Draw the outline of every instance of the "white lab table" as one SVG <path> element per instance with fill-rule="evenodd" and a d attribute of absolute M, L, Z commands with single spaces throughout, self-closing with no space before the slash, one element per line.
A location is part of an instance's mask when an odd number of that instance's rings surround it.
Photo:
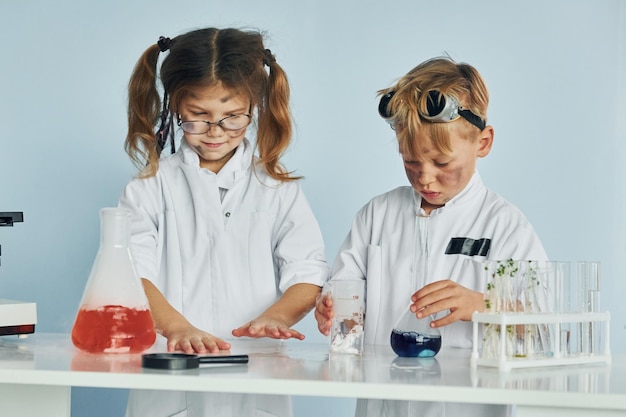
<path fill-rule="evenodd" d="M 257 340 L 243 339 L 232 340 L 232 354 L 250 354 L 248 365 L 202 365 L 197 369 L 181 371 L 152 370 L 141 368 L 141 354 L 118 354 L 96 355 L 79 352 L 72 346 L 69 335 L 38 333 L 24 339 L 0 337 L 0 401 L 4 415 L 70 417 L 70 390 L 72 386 L 88 387 L 272 394 L 325 397 L 372 398 L 404 400 L 447 401 L 474 403 L 517 404 L 517 417 L 568 416 L 626 416 L 626 355 L 613 356 L 611 364 L 515 369 L 504 373 L 492 368 L 470 366 L 470 350 L 451 349 L 443 350 L 433 359 L 398 359 L 389 346 L 368 346 L 361 357 L 337 354 L 328 355 L 328 345 L 294 341 Z M 160 338 L 150 352 L 164 352 L 165 342 Z"/>

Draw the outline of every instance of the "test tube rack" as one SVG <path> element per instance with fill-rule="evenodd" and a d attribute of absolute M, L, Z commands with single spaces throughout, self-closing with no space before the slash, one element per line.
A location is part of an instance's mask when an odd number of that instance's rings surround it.
<path fill-rule="evenodd" d="M 479 366 L 495 367 L 502 371 L 508 371 L 514 368 L 519 368 L 606 363 L 611 363 L 609 330 L 610 312 L 560 313 L 481 313 L 475 312 L 472 317 L 473 327 L 473 348 L 471 356 L 471 364 L 473 369 Z M 505 329 L 509 326 L 524 325 L 542 325 L 552 329 L 549 351 L 522 357 L 514 357 L 507 352 L 506 341 L 506 332 L 499 331 L 498 342 L 498 350 L 495 357 L 486 357 L 479 339 L 479 325 L 499 325 L 501 329 Z M 595 332 L 600 332 L 597 336 L 601 341 L 600 345 L 591 347 L 588 352 L 578 352 L 564 351 L 561 347 L 575 341 L 570 340 L 566 341 L 561 340 L 562 329 L 568 326 L 590 326 L 584 328 L 593 328 Z M 577 334 L 578 339 L 589 335 Z"/>

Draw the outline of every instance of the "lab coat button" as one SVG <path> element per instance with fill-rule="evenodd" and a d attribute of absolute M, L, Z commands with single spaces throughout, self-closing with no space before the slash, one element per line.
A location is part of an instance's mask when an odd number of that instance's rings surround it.
<path fill-rule="evenodd" d="M 226 212 L 225 215 L 227 218 L 230 217 L 231 213 L 230 212 Z"/>

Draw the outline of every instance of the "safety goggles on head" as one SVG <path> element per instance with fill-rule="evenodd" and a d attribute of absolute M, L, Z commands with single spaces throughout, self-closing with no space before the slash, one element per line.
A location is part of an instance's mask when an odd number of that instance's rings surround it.
<path fill-rule="evenodd" d="M 420 117 L 425 120 L 434 123 L 444 123 L 451 122 L 462 117 L 481 130 L 485 129 L 486 124 L 484 120 L 469 110 L 466 110 L 461 107 L 455 96 L 443 94 L 436 90 L 429 90 L 426 102 L 427 114 L 419 113 Z M 379 105 L 378 109 L 380 116 L 390 124 L 391 128 L 395 130 L 395 121 L 388 105 L 395 93 L 395 90 L 382 96 Z"/>

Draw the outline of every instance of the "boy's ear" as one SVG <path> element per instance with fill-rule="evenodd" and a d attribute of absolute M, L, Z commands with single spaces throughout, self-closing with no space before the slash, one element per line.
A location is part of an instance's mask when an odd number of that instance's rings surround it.
<path fill-rule="evenodd" d="M 494 138 L 494 130 L 492 126 L 488 124 L 481 132 L 478 141 L 477 152 L 476 156 L 481 158 L 486 157 L 489 153 L 492 147 Z"/>

